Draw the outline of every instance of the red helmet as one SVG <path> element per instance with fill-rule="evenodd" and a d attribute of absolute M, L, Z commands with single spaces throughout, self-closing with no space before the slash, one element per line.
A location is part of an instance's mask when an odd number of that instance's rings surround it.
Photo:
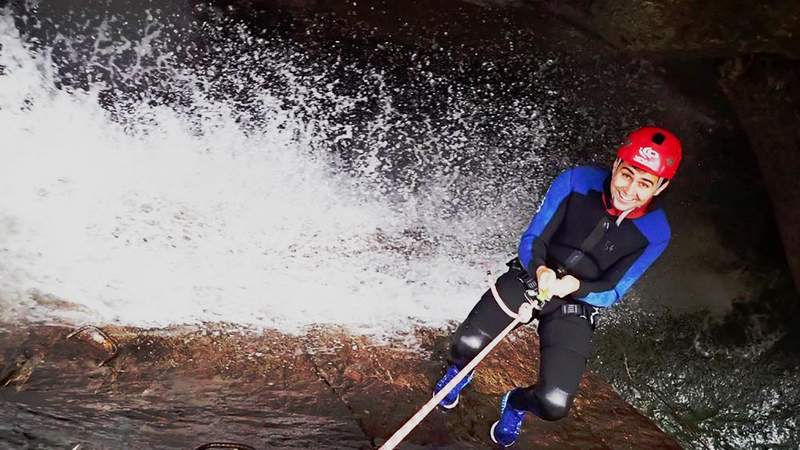
<path fill-rule="evenodd" d="M 682 147 L 680 141 L 675 135 L 664 129 L 656 127 L 642 127 L 629 134 L 625 143 L 618 149 L 617 158 L 664 179 L 672 179 L 677 171 L 682 155 Z"/>

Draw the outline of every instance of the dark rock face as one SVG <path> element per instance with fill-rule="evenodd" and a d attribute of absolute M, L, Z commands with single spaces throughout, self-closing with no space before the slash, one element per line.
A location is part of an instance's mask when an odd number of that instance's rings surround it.
<path fill-rule="evenodd" d="M 753 55 L 729 60 L 723 67 L 723 77 L 721 84 L 736 111 L 747 134 L 758 160 L 770 197 L 773 210 L 780 229 L 787 260 L 794 274 L 795 285 L 800 287 L 800 203 L 800 183 L 797 178 L 800 171 L 800 96 L 800 61 L 773 56 Z"/>
<path fill-rule="evenodd" d="M 800 9 L 796 2 L 785 1 L 765 3 L 756 1 L 707 3 L 693 0 L 631 1 L 616 0 L 566 2 L 583 6 L 589 13 L 591 21 L 604 36 L 625 50 L 638 51 L 695 53 L 703 55 L 728 55 L 742 53 L 778 53 L 794 58 L 800 57 Z"/>
<path fill-rule="evenodd" d="M 39 448 L 121 448 L 196 448 L 211 442 L 233 442 L 259 449 L 313 448 L 318 449 L 369 449 L 378 447 L 430 398 L 432 385 L 441 373 L 447 334 L 441 330 L 419 329 L 413 334 L 419 347 L 413 350 L 403 343 L 381 343 L 337 329 L 319 328 L 297 337 L 273 332 L 254 334 L 222 326 L 196 330 L 147 330 L 106 328 L 107 336 L 118 343 L 118 355 L 101 366 L 109 354 L 94 340 L 68 339 L 69 328 L 40 327 L 6 329 L 0 336 L 0 350 L 3 354 L 0 418 L 0 446 Z M 536 376 L 538 341 L 532 329 L 517 331 L 480 365 L 473 386 L 462 398 L 463 404 L 448 415 L 434 410 L 399 448 L 481 449 L 490 447 L 488 428 L 496 418 L 498 398 L 511 387 L 532 383 Z M 518 448 L 606 448 L 680 448 L 648 419 L 639 414 L 594 374 L 585 375 L 571 417 L 552 423 L 528 417 Z"/>

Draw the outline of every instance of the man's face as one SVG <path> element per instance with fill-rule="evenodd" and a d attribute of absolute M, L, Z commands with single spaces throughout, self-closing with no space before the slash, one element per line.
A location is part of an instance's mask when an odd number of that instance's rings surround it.
<path fill-rule="evenodd" d="M 610 190 L 614 207 L 620 210 L 626 210 L 639 207 L 644 205 L 655 195 L 659 185 L 659 177 L 631 165 L 625 162 L 621 162 L 613 173 L 610 185 Z"/>

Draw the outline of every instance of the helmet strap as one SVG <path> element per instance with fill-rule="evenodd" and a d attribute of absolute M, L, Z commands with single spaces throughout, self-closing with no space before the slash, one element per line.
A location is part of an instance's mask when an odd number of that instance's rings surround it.
<path fill-rule="evenodd" d="M 656 191 L 655 190 L 654 196 L 656 196 L 663 192 L 667 187 L 670 183 L 670 180 L 669 180 L 665 178 L 660 178 L 659 181 L 659 186 Z"/>
<path fill-rule="evenodd" d="M 622 222 L 635 208 L 631 208 L 626 210 L 625 210 L 620 213 L 615 222 L 618 228 L 620 226 Z"/>

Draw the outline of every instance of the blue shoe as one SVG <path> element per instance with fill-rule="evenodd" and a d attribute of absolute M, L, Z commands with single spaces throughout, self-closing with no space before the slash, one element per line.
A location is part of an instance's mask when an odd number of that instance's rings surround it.
<path fill-rule="evenodd" d="M 514 408 L 507 402 L 513 390 L 508 392 L 501 398 L 500 405 L 500 419 L 493 424 L 490 430 L 490 436 L 493 442 L 504 447 L 511 447 L 517 440 L 521 431 L 521 427 L 525 416 L 525 411 Z"/>
<path fill-rule="evenodd" d="M 458 404 L 460 392 L 469 385 L 472 380 L 475 372 L 473 371 L 460 381 L 439 404 L 439 406 L 445 409 L 452 409 Z M 438 393 L 457 375 L 460 370 L 454 365 L 450 365 L 441 379 L 436 384 L 434 390 L 434 396 Z"/>

